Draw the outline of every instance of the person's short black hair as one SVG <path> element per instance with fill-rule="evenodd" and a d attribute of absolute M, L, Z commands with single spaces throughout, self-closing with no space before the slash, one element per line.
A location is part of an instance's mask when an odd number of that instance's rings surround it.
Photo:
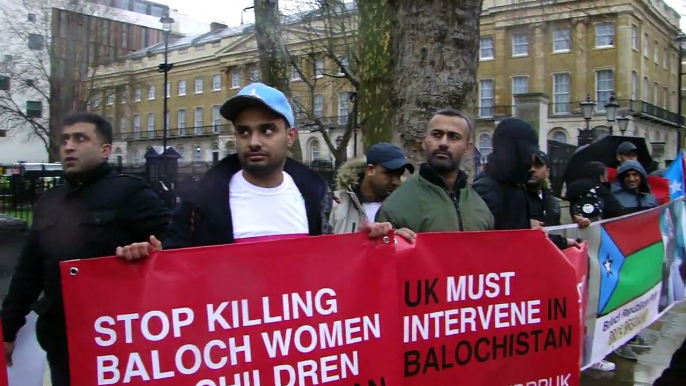
<path fill-rule="evenodd" d="M 583 172 L 585 178 L 591 179 L 595 181 L 600 181 L 601 177 L 605 176 L 607 168 L 602 162 L 588 162 L 585 166 Z"/>
<path fill-rule="evenodd" d="M 445 108 L 438 110 L 434 115 L 434 116 L 439 115 L 453 117 L 458 117 L 464 119 L 467 123 L 470 133 L 470 135 L 473 130 L 472 122 L 471 121 L 466 114 L 463 113 L 455 109 L 451 108 Z"/>
<path fill-rule="evenodd" d="M 96 126 L 96 132 L 101 138 L 104 144 L 112 144 L 113 140 L 113 129 L 111 123 L 105 118 L 97 114 L 88 112 L 73 112 L 66 115 L 63 121 L 63 127 L 70 126 L 80 123 L 90 123 Z"/>

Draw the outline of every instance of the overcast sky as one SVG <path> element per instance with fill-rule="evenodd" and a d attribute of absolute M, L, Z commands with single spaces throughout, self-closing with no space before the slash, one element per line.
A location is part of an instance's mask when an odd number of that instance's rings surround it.
<path fill-rule="evenodd" d="M 172 8 L 187 15 L 193 20 L 209 24 L 214 21 L 222 22 L 230 26 L 240 25 L 242 10 L 253 5 L 253 0 L 154 0 L 157 2 L 169 5 Z M 671 6 L 682 15 L 681 25 L 683 30 L 686 30 L 686 17 L 682 17 L 686 12 L 685 4 L 686 0 L 664 0 Z M 314 0 L 280 0 L 280 7 L 285 10 L 292 9 L 299 7 Z M 249 23 L 254 21 L 254 15 L 252 10 L 247 10 L 244 14 L 244 22 Z"/>

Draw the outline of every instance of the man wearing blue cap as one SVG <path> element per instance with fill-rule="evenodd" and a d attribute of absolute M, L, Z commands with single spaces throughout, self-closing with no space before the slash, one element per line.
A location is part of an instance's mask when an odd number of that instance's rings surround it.
<path fill-rule="evenodd" d="M 221 116 L 233 123 L 235 130 L 237 153 L 228 156 L 207 172 L 200 182 L 196 194 L 180 204 L 173 216 L 162 246 L 161 242 L 153 237 L 147 243 L 139 243 L 117 248 L 116 255 L 132 260 L 145 257 L 154 250 L 230 244 L 235 242 L 322 235 L 332 232 L 323 211 L 327 199 L 328 188 L 324 180 L 307 166 L 287 157 L 288 148 L 294 144 L 297 135 L 292 107 L 283 93 L 262 83 L 254 83 L 239 91 L 235 97 L 229 99 L 220 109 Z M 378 236 L 391 230 L 390 224 L 373 224 L 364 229 L 372 236 Z"/>
<path fill-rule="evenodd" d="M 366 156 L 353 159 L 342 165 L 337 174 L 337 189 L 334 195 L 334 202 L 330 219 L 331 225 L 335 234 L 356 232 L 366 222 L 373 222 L 379 209 L 386 198 L 400 185 L 401 179 L 405 171 L 414 172 L 414 167 L 399 147 L 388 143 L 379 143 L 370 148 Z"/>

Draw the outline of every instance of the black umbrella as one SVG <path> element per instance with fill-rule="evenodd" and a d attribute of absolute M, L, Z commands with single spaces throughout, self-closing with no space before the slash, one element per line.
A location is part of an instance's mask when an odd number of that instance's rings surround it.
<path fill-rule="evenodd" d="M 583 177 L 583 172 L 585 165 L 589 162 L 600 162 L 611 168 L 616 168 L 619 166 L 616 157 L 616 150 L 619 145 L 624 142 L 631 142 L 636 146 L 637 150 L 638 160 L 647 172 L 650 173 L 656 169 L 655 164 L 652 159 L 649 152 L 644 138 L 619 136 L 607 136 L 589 145 L 580 147 L 573 155 L 566 168 L 564 176 L 564 181 L 568 184 L 575 180 Z"/>

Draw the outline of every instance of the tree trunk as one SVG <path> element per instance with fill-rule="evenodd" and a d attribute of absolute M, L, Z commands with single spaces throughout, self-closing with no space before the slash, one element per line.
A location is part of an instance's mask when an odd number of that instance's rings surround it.
<path fill-rule="evenodd" d="M 475 116 L 479 43 L 479 22 L 483 0 L 440 0 L 429 2 L 419 2 L 415 0 L 388 0 L 394 12 L 392 34 L 393 80 L 392 104 L 395 109 L 392 118 L 392 125 L 398 132 L 405 151 L 416 162 L 423 158 L 421 144 L 430 118 L 438 109 L 450 107 L 460 110 L 471 117 Z M 462 167 L 473 174 L 473 157 L 469 153 L 464 159 Z"/>
<path fill-rule="evenodd" d="M 283 42 L 281 38 L 282 32 L 280 21 L 278 6 L 278 0 L 254 0 L 255 23 L 256 39 L 257 40 L 262 82 L 281 91 L 291 100 L 291 94 L 289 82 L 289 76 L 290 62 L 287 56 Z M 289 151 L 291 157 L 297 160 L 302 160 L 302 149 L 300 145 L 299 136 L 296 136 L 295 142 Z"/>
<path fill-rule="evenodd" d="M 394 137 L 392 122 L 393 112 L 391 95 L 393 76 L 392 69 L 391 10 L 388 0 L 365 0 L 358 2 L 358 15 L 359 75 L 360 79 L 359 106 L 360 119 L 364 123 L 362 129 L 362 139 L 365 152 L 371 146 L 380 142 L 391 142 Z"/>

